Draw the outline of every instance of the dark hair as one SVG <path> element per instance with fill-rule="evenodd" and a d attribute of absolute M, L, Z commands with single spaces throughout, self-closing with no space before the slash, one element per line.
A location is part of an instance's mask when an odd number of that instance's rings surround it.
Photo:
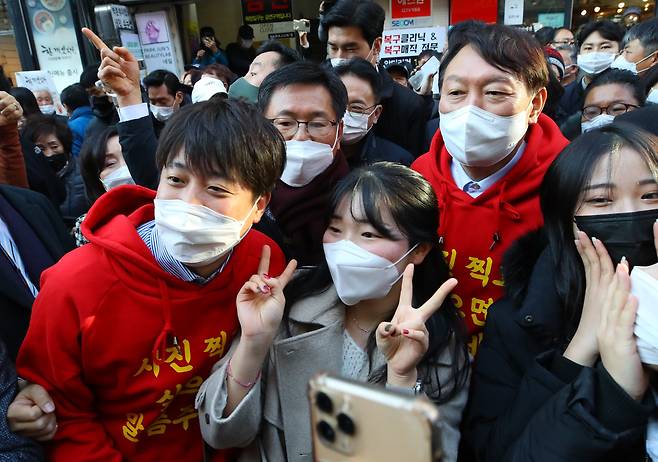
<path fill-rule="evenodd" d="M 197 78 L 193 75 L 192 77 L 193 85 L 200 79 L 202 75 L 207 74 L 213 75 L 223 82 L 227 88 L 237 77 L 227 66 L 218 63 L 214 63 L 204 67 L 201 71 L 201 75 Z"/>
<path fill-rule="evenodd" d="M 208 26 L 204 26 L 200 28 L 200 36 L 203 37 L 215 37 L 215 32 L 213 27 Z"/>
<path fill-rule="evenodd" d="M 195 68 L 191 68 L 193 69 L 190 69 L 185 73 L 191 75 L 191 85 L 194 86 L 194 84 L 200 80 L 203 75 L 203 71 L 201 69 Z"/>
<path fill-rule="evenodd" d="M 238 37 L 245 39 L 253 39 L 254 37 L 254 31 L 252 27 L 248 25 L 244 24 L 239 27 L 238 32 Z"/>
<path fill-rule="evenodd" d="M 579 49 L 588 37 L 594 32 L 598 32 L 604 39 L 617 42 L 620 46 L 624 36 L 624 29 L 620 25 L 609 20 L 602 20 L 585 23 L 579 30 L 576 37 Z"/>
<path fill-rule="evenodd" d="M 382 216 L 383 209 L 390 214 L 399 229 L 409 242 L 410 249 L 419 244 L 429 244 L 431 249 L 422 263 L 416 266 L 413 277 L 414 301 L 418 306 L 427 301 L 450 276 L 436 231 L 439 223 L 438 201 L 431 185 L 418 173 L 400 164 L 389 162 L 379 162 L 355 170 L 339 181 L 332 194 L 330 211 L 334 212 L 344 199 L 349 199 L 351 208 L 355 203 L 355 198 L 359 198 L 367 221 L 385 238 L 391 239 L 392 235 Z M 464 323 L 454 305 L 448 297 L 426 324 L 429 334 L 429 348 L 419 365 L 419 378 L 426 384 L 435 382 L 442 386 L 431 397 L 436 403 L 445 403 L 454 397 L 465 384 L 468 373 L 468 356 L 466 350 Z M 293 279 L 286 288 L 286 320 L 291 307 L 301 299 L 324 292 L 333 284 L 325 259 L 319 266 Z M 439 383 L 438 374 L 431 376 L 430 371 L 446 364 L 438 364 L 438 358 L 447 347 L 451 350 L 451 386 Z M 370 370 L 368 382 L 381 383 L 386 379 L 386 366 L 375 370 Z M 367 350 L 371 358 L 376 347 L 374 331 L 368 341 Z M 285 326 L 290 332 L 290 324 L 286 321 Z"/>
<path fill-rule="evenodd" d="M 26 118 L 32 115 L 37 115 L 41 113 L 38 103 L 35 96 L 33 92 L 28 89 L 24 87 L 14 87 L 9 90 L 9 93 L 16 99 L 23 109 L 23 113 Z"/>
<path fill-rule="evenodd" d="M 543 50 L 534 37 L 527 32 L 507 26 L 495 24 L 485 25 L 476 24 L 458 34 L 448 37 L 449 47 L 441 62 L 439 72 L 441 85 L 447 68 L 450 63 L 465 46 L 470 45 L 490 65 L 502 71 L 510 73 L 526 84 L 530 91 L 536 91 L 546 86 L 549 80 L 548 67 Z"/>
<path fill-rule="evenodd" d="M 149 74 L 144 78 L 143 83 L 147 90 L 150 87 L 159 87 L 163 85 L 166 85 L 168 93 L 175 98 L 177 92 L 182 90 L 182 85 L 176 75 L 169 71 L 165 70 L 155 70 Z"/>
<path fill-rule="evenodd" d="M 263 112 L 266 110 L 275 91 L 295 84 L 323 86 L 330 93 L 333 109 L 336 114 L 337 122 L 343 118 L 346 108 L 348 99 L 346 90 L 344 85 L 340 79 L 333 71 L 315 63 L 302 61 L 285 66 L 273 72 L 267 76 L 260 86 L 258 97 L 258 105 Z"/>
<path fill-rule="evenodd" d="M 295 50 L 275 40 L 269 40 L 262 44 L 256 51 L 256 56 L 268 52 L 275 52 L 279 55 L 279 59 L 273 66 L 278 69 L 284 66 L 295 62 L 302 61 L 302 56 Z"/>
<path fill-rule="evenodd" d="M 453 42 L 458 42 L 462 40 L 465 34 L 475 33 L 488 25 L 484 22 L 479 20 L 470 19 L 468 20 L 462 21 L 456 24 L 448 30 L 447 35 L 447 41 L 448 45 Z"/>
<path fill-rule="evenodd" d="M 614 84 L 626 86 L 631 90 L 633 96 L 638 102 L 638 106 L 644 106 L 646 98 L 644 86 L 639 76 L 627 70 L 617 69 L 608 69 L 596 76 L 590 83 L 585 90 L 583 100 L 583 105 L 589 94 L 594 88 L 600 87 L 605 85 Z"/>
<path fill-rule="evenodd" d="M 381 97 L 382 81 L 379 73 L 371 63 L 361 58 L 353 58 L 335 68 L 335 71 L 338 76 L 352 75 L 368 83 L 372 90 L 376 103 L 380 103 Z"/>
<path fill-rule="evenodd" d="M 557 31 L 554 27 L 546 26 L 548 27 L 543 27 L 536 31 L 534 35 L 535 37 L 542 47 L 544 47 L 549 44 L 553 41 Z"/>
<path fill-rule="evenodd" d="M 85 140 L 81 148 L 79 161 L 80 165 L 80 172 L 84 185 L 86 194 L 88 199 L 92 204 L 102 195 L 106 192 L 99 176 L 105 166 L 105 161 L 107 153 L 107 144 L 110 138 L 119 135 L 116 126 L 110 126 L 102 130 L 95 132 Z"/>
<path fill-rule="evenodd" d="M 384 27 L 385 17 L 385 12 L 380 5 L 371 0 L 338 0 L 329 11 L 325 13 L 322 19 L 322 26 L 328 35 L 330 27 L 346 27 L 353 26 L 359 28 L 363 37 L 371 47 L 376 39 L 382 36 Z"/>
<path fill-rule="evenodd" d="M 35 144 L 38 138 L 54 134 L 61 143 L 66 153 L 70 155 L 73 141 L 73 135 L 67 124 L 61 117 L 54 115 L 35 114 L 27 118 L 23 126 L 22 133 L 23 137 L 33 144 Z"/>
<path fill-rule="evenodd" d="M 213 98 L 213 100 L 189 105 L 176 112 L 165 126 L 160 137 L 156 154 L 157 167 L 161 170 L 167 165 L 183 150 L 187 166 L 195 173 L 204 176 L 219 176 L 238 183 L 252 191 L 256 197 L 271 192 L 282 173 L 285 163 L 285 142 L 276 128 L 252 105 L 236 100 Z"/>
<path fill-rule="evenodd" d="M 64 88 L 60 95 L 60 101 L 65 105 L 72 110 L 74 110 L 80 107 L 90 106 L 90 100 L 88 95 L 85 89 L 80 83 L 76 83 Z"/>
<path fill-rule="evenodd" d="M 81 74 L 79 82 L 85 89 L 88 89 L 94 87 L 97 80 L 99 80 L 97 76 L 100 63 L 93 63 L 95 64 L 90 64 L 86 66 Z"/>
<path fill-rule="evenodd" d="M 574 243 L 573 225 L 575 212 L 581 200 L 582 194 L 589 182 L 593 171 L 599 160 L 616 152 L 624 146 L 636 151 L 644 158 L 654 177 L 658 180 L 658 137 L 629 124 L 615 123 L 602 128 L 586 132 L 567 145 L 546 172 L 540 190 L 540 199 L 544 220 L 544 230 L 548 243 L 556 272 L 555 277 L 556 288 L 567 320 L 566 335 L 572 335 L 579 322 L 585 291 L 585 278 L 583 266 Z"/>
<path fill-rule="evenodd" d="M 629 29 L 624 38 L 624 45 L 638 39 L 645 52 L 644 57 L 648 56 L 658 50 L 658 18 L 653 18 L 634 25 L 631 29 Z"/>

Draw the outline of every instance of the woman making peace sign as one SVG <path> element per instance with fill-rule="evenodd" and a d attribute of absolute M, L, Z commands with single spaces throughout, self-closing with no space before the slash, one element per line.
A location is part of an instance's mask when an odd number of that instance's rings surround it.
<path fill-rule="evenodd" d="M 458 281 L 448 278 L 448 270 L 437 241 L 438 213 L 437 199 L 430 185 L 421 176 L 407 168 L 393 163 L 379 163 L 350 173 L 334 191 L 331 217 L 323 239 L 326 260 L 320 267 L 299 273 L 287 287 L 291 266 L 277 279 L 267 274 L 267 251 L 263 256 L 259 273 L 243 286 L 237 300 L 242 335 L 200 390 L 197 401 L 204 440 L 215 448 L 245 447 L 240 460 L 311 461 L 312 449 L 309 406 L 305 398 L 308 380 L 318 371 L 330 371 L 347 377 L 413 393 L 423 392 L 439 406 L 441 412 L 444 461 L 456 460 L 461 416 L 467 395 L 468 361 L 464 346 L 461 318 L 447 297 Z"/>

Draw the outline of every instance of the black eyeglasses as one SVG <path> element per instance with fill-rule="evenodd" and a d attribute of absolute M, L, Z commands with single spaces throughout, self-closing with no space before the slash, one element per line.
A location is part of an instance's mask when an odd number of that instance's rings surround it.
<path fill-rule="evenodd" d="M 331 134 L 333 127 L 337 125 L 337 122 L 324 119 L 316 119 L 309 121 L 299 121 L 292 118 L 280 117 L 279 118 L 269 119 L 273 124 L 285 138 L 292 138 L 297 132 L 300 125 L 305 124 L 308 132 L 311 137 L 323 137 Z"/>
<path fill-rule="evenodd" d="M 609 105 L 605 107 L 601 107 L 593 105 L 584 107 L 582 112 L 583 116 L 586 120 L 591 120 L 605 112 L 606 114 L 614 116 L 620 115 L 625 113 L 630 110 L 638 108 L 639 105 L 617 102 Z"/>

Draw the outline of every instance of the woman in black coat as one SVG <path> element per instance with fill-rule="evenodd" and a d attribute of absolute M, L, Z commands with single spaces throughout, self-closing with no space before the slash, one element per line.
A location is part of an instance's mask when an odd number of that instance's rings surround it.
<path fill-rule="evenodd" d="M 618 279 L 629 286 L 627 264 L 643 266 L 658 262 L 654 245 L 653 224 L 658 216 L 658 138 L 633 127 L 620 125 L 607 127 L 584 134 L 565 149 L 548 170 L 541 190 L 541 201 L 545 222 L 543 229 L 520 240 L 509 250 L 503 263 L 507 296 L 490 308 L 482 344 L 475 362 L 470 399 L 465 416 L 463 433 L 465 442 L 481 461 L 620 461 L 645 460 L 645 434 L 647 422 L 656 407 L 648 384 L 649 371 L 640 363 L 632 327 L 635 317 L 632 306 L 613 306 L 619 291 Z M 605 322 L 610 317 L 605 313 L 631 309 L 626 326 Z M 631 237 L 630 229 L 640 232 Z"/>

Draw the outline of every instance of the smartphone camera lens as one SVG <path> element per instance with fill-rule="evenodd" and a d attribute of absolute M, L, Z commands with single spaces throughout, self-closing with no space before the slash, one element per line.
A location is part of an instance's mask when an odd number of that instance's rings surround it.
<path fill-rule="evenodd" d="M 330 414 L 333 412 L 333 403 L 330 397 L 326 393 L 322 392 L 318 392 L 316 395 L 316 405 L 322 412 Z"/>
<path fill-rule="evenodd" d="M 317 429 L 318 433 L 322 438 L 330 443 L 334 443 L 336 436 L 335 431 L 329 423 L 325 421 L 320 421 L 317 425 L 316 429 Z"/>
<path fill-rule="evenodd" d="M 355 434 L 356 430 L 354 422 L 351 417 L 344 413 L 339 413 L 337 416 L 338 428 L 344 433 L 351 436 Z"/>

